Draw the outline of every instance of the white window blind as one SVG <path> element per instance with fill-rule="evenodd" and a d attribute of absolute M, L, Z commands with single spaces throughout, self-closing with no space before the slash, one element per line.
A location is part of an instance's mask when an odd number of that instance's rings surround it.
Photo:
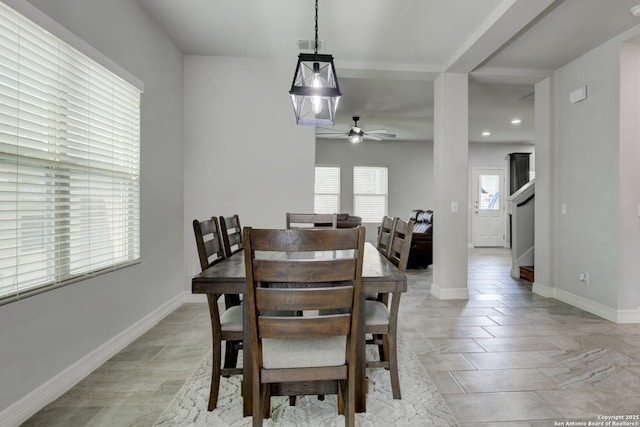
<path fill-rule="evenodd" d="M 364 167 L 356 166 L 353 171 L 354 193 L 354 207 L 355 215 L 361 217 L 363 222 L 379 223 L 387 213 L 387 201 L 388 197 L 387 192 L 388 184 L 387 171 L 387 167 Z"/>
<path fill-rule="evenodd" d="M 4 303 L 133 263 L 140 259 L 139 157 L 140 149 L 140 90 L 128 83 L 0 2 L 0 303 Z"/>
<path fill-rule="evenodd" d="M 340 167 L 318 166 L 315 169 L 314 213 L 336 213 L 340 212 Z"/>

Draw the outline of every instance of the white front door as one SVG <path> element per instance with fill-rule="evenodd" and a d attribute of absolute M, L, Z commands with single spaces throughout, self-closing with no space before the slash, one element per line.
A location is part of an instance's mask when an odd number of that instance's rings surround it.
<path fill-rule="evenodd" d="M 504 181 L 505 169 L 487 169 L 473 168 L 473 213 L 474 247 L 504 247 L 505 243 L 505 204 L 506 186 Z"/>

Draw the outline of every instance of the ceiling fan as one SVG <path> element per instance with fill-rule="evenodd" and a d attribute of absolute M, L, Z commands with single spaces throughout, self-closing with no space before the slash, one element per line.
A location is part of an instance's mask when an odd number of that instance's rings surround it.
<path fill-rule="evenodd" d="M 336 131 L 335 129 L 321 128 L 320 129 L 326 130 L 331 132 L 320 132 L 316 135 L 322 138 L 337 139 L 346 137 L 349 142 L 356 143 L 360 142 L 363 140 L 371 140 L 380 141 L 386 139 L 391 139 L 397 136 L 383 129 L 380 129 L 365 131 L 358 126 L 359 116 L 353 116 L 354 126 L 347 131 Z"/>

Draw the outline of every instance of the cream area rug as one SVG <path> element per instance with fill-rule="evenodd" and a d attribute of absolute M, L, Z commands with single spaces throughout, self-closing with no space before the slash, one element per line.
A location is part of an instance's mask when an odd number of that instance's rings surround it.
<path fill-rule="evenodd" d="M 441 427 L 458 425 L 446 404 L 408 344 L 400 337 L 398 344 L 399 371 L 402 399 L 395 401 L 392 397 L 389 375 L 385 369 L 368 369 L 369 387 L 367 398 L 367 413 L 356 413 L 356 425 L 364 427 L 369 426 L 434 426 Z M 240 375 L 221 379 L 217 409 L 211 412 L 207 411 L 210 384 L 211 366 L 211 353 L 209 353 L 197 368 L 155 423 L 153 427 L 198 426 L 252 426 L 252 417 L 243 417 L 240 379 Z M 289 406 L 288 397 L 272 397 L 271 402 L 271 418 L 264 420 L 263 426 L 284 426 L 288 427 L 311 426 L 331 427 L 336 426 L 344 426 L 344 416 L 337 414 L 336 395 L 330 395 L 322 402 L 315 396 L 304 396 L 298 398 L 294 407 Z M 373 357 L 376 350 L 374 346 L 367 346 L 368 357 Z"/>

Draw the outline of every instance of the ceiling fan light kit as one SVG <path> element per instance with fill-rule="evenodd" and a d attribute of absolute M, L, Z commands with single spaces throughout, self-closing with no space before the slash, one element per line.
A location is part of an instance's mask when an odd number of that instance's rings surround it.
<path fill-rule="evenodd" d="M 354 143 L 358 143 L 362 141 L 363 140 L 363 136 L 362 132 L 358 132 L 360 133 L 356 133 L 350 134 L 348 138 L 349 142 Z"/>
<path fill-rule="evenodd" d="M 315 0 L 315 32 L 314 53 L 299 53 L 290 93 L 292 101 L 297 124 L 301 125 L 324 126 L 334 126 L 336 113 L 341 94 L 339 87 L 332 54 L 318 54 L 318 0 Z"/>

